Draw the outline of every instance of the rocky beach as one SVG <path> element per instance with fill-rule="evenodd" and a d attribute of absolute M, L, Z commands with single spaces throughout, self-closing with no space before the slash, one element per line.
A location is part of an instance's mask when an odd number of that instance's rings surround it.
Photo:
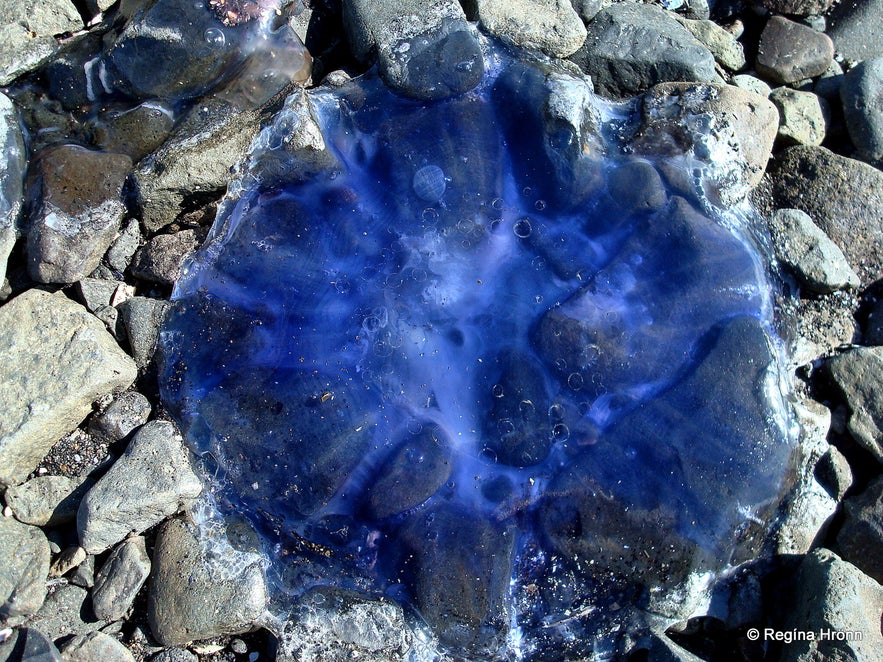
<path fill-rule="evenodd" d="M 882 0 L 508 0 L 8 0 L 0 14 L 0 430 L 0 661 L 491 660 L 879 660 L 883 655 L 883 6 Z M 436 373 L 400 356 L 392 330 L 445 329 L 425 346 L 452 360 L 487 361 L 471 342 L 489 325 L 505 340 L 488 366 L 445 382 L 456 393 L 487 381 L 488 401 L 455 406 L 440 390 L 419 391 Z M 329 361 L 358 373 L 370 388 L 259 369 L 275 360 L 273 337 L 312 326 L 311 348 L 291 362 Z M 462 306 L 486 314 L 468 323 L 454 298 L 466 285 L 431 277 L 433 267 L 502 295 L 531 288 L 528 301 L 497 307 L 495 295 L 473 294 Z M 438 308 L 410 317 L 375 304 L 373 291 L 408 293 L 416 282 L 419 304 L 437 294 Z M 312 447 L 288 465 L 255 438 L 290 431 L 289 420 Z M 351 360 L 330 339 L 357 314 L 371 348 Z M 481 419 L 476 457 L 456 445 L 456 417 Z M 341 297 L 360 292 L 371 314 L 320 297 L 319 281 Z M 651 506 L 618 485 L 624 475 L 659 497 Z M 469 501 L 459 486 L 465 475 L 481 484 L 481 500 Z M 653 436 L 675 426 L 669 452 L 657 450 Z M 400 237 L 371 256 L 373 220 L 379 237 Z M 378 588 L 374 566 L 404 579 Z M 625 450 L 604 451 L 604 435 L 614 436 Z M 295 227 L 292 242 L 267 221 Z M 420 218 L 419 234 L 393 216 Z M 428 145 L 437 151 L 427 163 L 413 157 Z M 413 197 L 388 213 L 401 189 Z M 616 306 L 616 321 L 590 314 Z M 280 499 L 301 519 L 273 510 Z M 413 445 L 384 447 L 399 434 Z M 486 521 L 461 513 L 487 508 Z"/>

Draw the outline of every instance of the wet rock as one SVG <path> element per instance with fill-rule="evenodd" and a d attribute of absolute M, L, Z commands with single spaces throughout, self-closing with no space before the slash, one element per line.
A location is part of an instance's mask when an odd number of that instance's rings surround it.
<path fill-rule="evenodd" d="M 768 21 L 761 35 L 756 64 L 757 72 L 767 79 L 777 83 L 792 83 L 803 79 L 819 76 L 827 69 L 834 55 L 834 45 L 828 36 L 813 29 L 780 16 L 773 16 Z"/>
<path fill-rule="evenodd" d="M 130 219 L 125 226 L 106 253 L 106 260 L 109 266 L 119 274 L 123 274 L 128 267 L 131 260 L 140 244 L 142 239 L 139 222 L 135 219 Z"/>
<path fill-rule="evenodd" d="M 477 20 L 492 34 L 523 48 L 531 48 L 540 50 L 551 57 L 565 58 L 577 51 L 583 43 L 587 33 L 582 21 L 569 0 L 472 0 Z"/>
<path fill-rule="evenodd" d="M 0 85 L 7 85 L 17 77 L 38 67 L 52 57 L 62 47 L 55 35 L 75 32 L 83 28 L 83 22 L 74 4 L 66 0 L 11 0 L 4 4 L 0 27 Z"/>
<path fill-rule="evenodd" d="M 160 325 L 164 319 L 169 306 L 168 302 L 146 297 L 133 297 L 119 306 L 120 313 L 132 353 L 138 367 L 142 369 L 146 368 L 152 360 L 155 351 Z"/>
<path fill-rule="evenodd" d="M 847 128 L 852 141 L 864 158 L 871 162 L 883 159 L 883 55 L 860 63 L 845 75 L 840 91 Z"/>
<path fill-rule="evenodd" d="M 774 105 L 766 98 L 733 86 L 681 83 L 664 83 L 654 87 L 645 95 L 642 108 L 643 124 L 634 142 L 636 153 L 651 155 L 672 150 L 694 152 L 701 160 L 712 154 L 719 156 L 720 170 L 707 176 L 706 186 L 714 186 L 717 190 L 708 192 L 728 202 L 737 202 L 759 183 L 764 172 L 774 144 L 777 113 Z M 709 126 L 713 126 L 715 131 L 708 131 Z"/>
<path fill-rule="evenodd" d="M 138 592 L 150 574 L 151 563 L 147 553 L 144 537 L 134 536 L 123 541 L 113 550 L 96 576 L 92 593 L 93 607 L 97 617 L 110 622 L 122 619 L 130 608 Z"/>
<path fill-rule="evenodd" d="M 260 129 L 259 114 L 253 111 L 241 111 L 221 100 L 213 99 L 201 103 L 193 108 L 171 138 L 159 149 L 140 163 L 134 174 L 136 193 L 143 217 L 142 221 L 148 233 L 153 233 L 172 223 L 180 214 L 222 194 L 231 178 L 230 168 L 244 158 L 250 144 Z"/>
<path fill-rule="evenodd" d="M 93 436 L 111 443 L 119 441 L 126 437 L 133 431 L 147 422 L 152 409 L 149 400 L 143 395 L 135 391 L 127 391 L 118 395 L 103 412 L 93 418 L 89 426 L 89 433 Z"/>
<path fill-rule="evenodd" d="M 608 190 L 610 194 L 620 207 L 628 213 L 633 213 L 637 211 L 655 211 L 661 209 L 669 200 L 662 179 L 655 167 L 646 162 L 632 161 L 616 169 L 610 174 L 608 182 Z"/>
<path fill-rule="evenodd" d="M 201 492 L 202 484 L 191 468 L 187 451 L 182 447 L 182 440 L 172 424 L 164 421 L 154 421 L 143 426 L 131 441 L 125 453 L 84 497 L 78 512 L 78 528 L 81 544 L 89 553 L 99 553 L 134 532 L 139 533 L 188 506 Z"/>
<path fill-rule="evenodd" d="M 785 150 L 770 165 L 774 199 L 777 207 L 802 209 L 841 249 L 865 286 L 883 276 L 883 172 L 860 161 L 837 155 L 822 147 L 797 146 Z"/>
<path fill-rule="evenodd" d="M 738 71 L 744 68 L 746 64 L 746 60 L 743 47 L 732 33 L 710 20 L 685 20 L 680 21 L 699 42 L 703 44 L 712 54 L 717 62 L 725 69 L 732 72 Z"/>
<path fill-rule="evenodd" d="M 171 234 L 160 234 L 151 239 L 135 253 L 131 268 L 132 274 L 141 279 L 166 285 L 173 285 L 180 275 L 184 260 L 200 245 L 203 233 L 199 233 L 195 230 L 184 230 Z"/>
<path fill-rule="evenodd" d="M 20 628 L 12 631 L 10 638 L 0 645 L 0 659 L 4 662 L 13 662 L 20 660 L 31 662 L 62 662 L 61 654 L 50 639 L 34 628 Z"/>
<path fill-rule="evenodd" d="M 92 128 L 94 143 L 104 151 L 129 155 L 133 162 L 137 162 L 161 146 L 170 135 L 174 124 L 174 113 L 171 106 L 161 101 L 151 100 L 125 111 L 110 111 L 100 114 Z"/>
<path fill-rule="evenodd" d="M 836 5 L 829 14 L 827 32 L 834 42 L 838 51 L 850 60 L 860 61 L 877 57 L 883 54 L 883 0 L 847 0 Z"/>
<path fill-rule="evenodd" d="M 17 111 L 11 100 L 0 92 L 0 168 L 0 281 L 5 276 L 8 257 L 18 236 L 18 222 L 23 203 L 23 179 L 26 166 L 26 154 Z"/>
<path fill-rule="evenodd" d="M 255 557 L 249 563 L 236 567 L 224 567 L 224 561 L 208 555 L 190 526 L 181 520 L 173 519 L 163 524 L 158 534 L 155 547 L 148 605 L 148 616 L 153 634 L 160 643 L 167 646 L 181 645 L 196 640 L 224 634 L 239 634 L 253 629 L 255 622 L 264 611 L 267 600 L 267 593 L 259 558 Z"/>
<path fill-rule="evenodd" d="M 106 624 L 96 618 L 92 610 L 88 590 L 71 584 L 62 584 L 49 594 L 40 610 L 27 623 L 28 627 L 36 628 L 54 641 L 64 636 L 84 634 L 98 629 Z"/>
<path fill-rule="evenodd" d="M 782 662 L 809 662 L 813 660 L 877 660 L 883 652 L 883 639 L 880 632 L 880 615 L 883 610 L 883 589 L 878 583 L 861 573 L 857 568 L 826 549 L 820 548 L 807 555 L 801 564 L 797 577 L 797 594 L 785 625 L 786 630 L 817 633 L 814 640 L 796 640 L 784 646 Z M 861 638 L 851 637 L 849 641 L 832 637 L 824 640 L 818 635 L 822 632 L 838 633 L 861 632 Z"/>
<path fill-rule="evenodd" d="M 59 526 L 74 520 L 79 503 L 83 496 L 94 483 L 92 479 L 54 476 L 38 476 L 18 486 L 9 487 L 5 494 L 5 501 L 11 508 L 17 520 L 39 526 Z"/>
<path fill-rule="evenodd" d="M 853 564 L 878 582 L 883 584 L 883 558 L 875 550 L 883 549 L 883 477 L 878 477 L 860 494 L 844 500 L 845 520 L 836 540 L 837 550 L 843 559 Z"/>
<path fill-rule="evenodd" d="M 788 145 L 804 145 L 817 146 L 823 142 L 830 116 L 830 111 L 826 101 L 812 92 L 804 92 L 785 87 L 781 87 L 772 91 L 769 98 L 777 107 L 780 118 L 777 136 L 782 143 Z"/>
<path fill-rule="evenodd" d="M 796 209 L 782 209 L 775 212 L 770 218 L 770 227 L 777 259 L 794 273 L 802 283 L 814 292 L 825 293 L 849 287 L 854 288 L 859 286 L 860 280 L 848 263 L 842 252 L 812 220 L 806 213 Z"/>
<path fill-rule="evenodd" d="M 858 443 L 874 455 L 878 461 L 883 462 L 883 347 L 857 347 L 827 360 L 823 367 L 824 371 L 833 382 L 851 410 L 848 425 L 848 430 Z"/>
<path fill-rule="evenodd" d="M 90 413 L 92 403 L 100 396 L 129 386 L 137 375 L 135 363 L 125 355 L 100 322 L 81 306 L 69 300 L 60 292 L 54 295 L 38 290 L 29 290 L 0 308 L 0 398 L 6 405 L 0 415 L 0 484 L 9 485 L 21 482 L 58 439 L 73 429 Z"/>
<path fill-rule="evenodd" d="M 85 634 L 78 635 L 64 643 L 60 649 L 65 662 L 94 662 L 99 660 L 103 662 L 135 662 L 135 658 L 126 646 L 114 637 L 99 631 L 95 631 Z"/>
<path fill-rule="evenodd" d="M 389 86 L 407 96 L 425 99 L 440 99 L 463 93 L 475 87 L 482 78 L 484 65 L 479 44 L 468 24 L 460 4 L 454 0 L 347 0 L 343 5 L 343 19 L 353 53 L 361 60 L 366 61 L 376 56 L 382 76 Z"/>
<path fill-rule="evenodd" d="M 65 549 L 59 554 L 55 558 L 50 566 L 49 577 L 54 578 L 61 577 L 71 570 L 79 566 L 86 559 L 87 555 L 84 549 L 78 546 L 73 546 Z"/>
<path fill-rule="evenodd" d="M 667 81 L 713 81 L 715 77 L 713 55 L 691 33 L 665 11 L 657 7 L 624 3 L 613 5 L 600 11 L 588 26 L 588 33 L 584 45 L 571 57 L 592 79 L 596 89 L 600 94 L 617 97 L 628 96 L 642 92 L 656 84 Z"/>
<path fill-rule="evenodd" d="M 305 595 L 297 612 L 289 618 L 282 636 L 277 661 L 284 662 L 299 660 L 325 660 L 367 657 L 377 662 L 400 662 L 405 659 L 411 643 L 411 635 L 405 624 L 402 607 L 386 599 L 370 599 L 356 592 L 317 586 Z"/>
<path fill-rule="evenodd" d="M 124 155 L 92 151 L 76 145 L 63 145 L 44 150 L 37 157 L 36 163 L 39 191 L 39 204 L 31 219 L 32 224 L 28 237 L 29 273 L 34 280 L 45 283 L 70 283 L 82 279 L 93 272 L 115 237 L 125 210 L 121 197 L 123 184 L 132 166 L 132 160 Z"/>
<path fill-rule="evenodd" d="M 36 613 L 40 608 L 46 595 L 45 582 L 49 572 L 50 556 L 49 544 L 43 532 L 37 527 L 26 525 L 7 517 L 0 517 L 0 558 L 4 559 L 0 567 L 0 618 L 10 619 Z"/>

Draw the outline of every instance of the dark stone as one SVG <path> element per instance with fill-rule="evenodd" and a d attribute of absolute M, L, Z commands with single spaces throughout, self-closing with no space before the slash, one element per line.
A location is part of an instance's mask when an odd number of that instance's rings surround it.
<path fill-rule="evenodd" d="M 0 645 L 0 662 L 64 662 L 61 654 L 50 639 L 33 627 L 23 627 L 13 631 L 10 639 Z"/>
<path fill-rule="evenodd" d="M 883 557 L 875 551 L 883 548 L 883 477 L 878 477 L 860 494 L 844 500 L 845 520 L 836 540 L 837 549 L 843 559 L 856 566 L 879 583 L 883 584 Z"/>
<path fill-rule="evenodd" d="M 171 106 L 159 100 L 151 100 L 125 111 L 114 110 L 103 113 L 95 120 L 92 130 L 95 144 L 105 151 L 127 154 L 135 163 L 159 147 L 170 136 L 174 123 L 174 112 Z"/>
<path fill-rule="evenodd" d="M 772 12 L 797 16 L 805 16 L 822 15 L 835 4 L 835 0 L 762 0 L 761 4 Z"/>
<path fill-rule="evenodd" d="M 154 237 L 136 251 L 132 262 L 131 269 L 132 274 L 141 279 L 166 285 L 173 285 L 180 275 L 184 260 L 200 245 L 203 233 L 193 230 L 183 230 L 172 234 L 162 234 Z"/>
<path fill-rule="evenodd" d="M 848 424 L 848 430 L 858 443 L 872 454 L 879 462 L 883 463 L 883 347 L 856 347 L 834 356 L 826 361 L 823 366 L 823 371 L 834 384 L 850 409 Z"/>
<path fill-rule="evenodd" d="M 883 159 L 883 55 L 860 63 L 845 75 L 840 90 L 846 126 L 853 143 L 866 160 L 873 162 Z"/>
<path fill-rule="evenodd" d="M 114 443 L 123 439 L 147 421 L 151 412 L 151 405 L 145 396 L 135 391 L 127 391 L 117 396 L 106 409 L 92 419 L 89 425 L 90 434 L 109 443 Z"/>
<path fill-rule="evenodd" d="M 120 304 L 119 310 L 131 351 L 136 364 L 139 368 L 144 369 L 150 364 L 156 348 L 159 328 L 165 318 L 169 305 L 166 301 L 145 297 L 133 297 Z"/>
<path fill-rule="evenodd" d="M 813 29 L 780 16 L 773 16 L 768 21 L 761 35 L 756 64 L 757 71 L 761 76 L 777 83 L 789 83 L 822 75 L 827 69 L 834 55 L 834 45 L 828 36 Z"/>
<path fill-rule="evenodd" d="M 610 174 L 608 181 L 608 192 L 617 204 L 627 213 L 632 213 L 640 211 L 652 212 L 661 209 L 668 201 L 668 195 L 658 171 L 648 162 L 632 161 L 614 169 Z"/>
<path fill-rule="evenodd" d="M 828 34 L 834 42 L 837 51 L 852 61 L 861 61 L 883 56 L 883 0 L 844 0 L 835 5 L 828 17 Z"/>

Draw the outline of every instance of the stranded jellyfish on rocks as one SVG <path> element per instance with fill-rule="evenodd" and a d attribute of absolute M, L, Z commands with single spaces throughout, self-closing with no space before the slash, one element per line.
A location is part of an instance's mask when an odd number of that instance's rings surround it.
<path fill-rule="evenodd" d="M 473 659 L 576 657 L 613 648 L 623 628 L 671 613 L 690 590 L 757 553 L 785 489 L 793 446 L 771 310 L 771 287 L 746 214 L 718 207 L 714 163 L 672 152 L 672 141 L 655 157 L 632 104 L 608 104 L 592 96 L 589 81 L 548 64 L 486 45 L 484 78 L 473 91 L 444 100 L 418 101 L 397 96 L 374 74 L 311 91 L 307 98 L 328 152 L 289 169 L 270 127 L 247 176 L 229 197 L 208 240 L 176 287 L 174 309 L 162 333 L 163 395 L 205 468 L 219 511 L 243 513 L 262 536 L 276 608 L 281 614 L 315 586 L 334 586 L 392 598 L 447 651 Z"/>

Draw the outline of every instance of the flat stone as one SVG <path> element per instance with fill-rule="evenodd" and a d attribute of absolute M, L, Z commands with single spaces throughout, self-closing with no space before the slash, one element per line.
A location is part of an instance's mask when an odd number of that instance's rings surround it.
<path fill-rule="evenodd" d="M 349 0 L 343 3 L 343 18 L 351 49 L 355 56 L 365 62 L 377 59 L 381 75 L 390 87 L 407 96 L 423 99 L 439 99 L 457 95 L 472 89 L 480 82 L 484 71 L 484 64 L 478 40 L 467 22 L 460 4 L 455 0 Z"/>
<path fill-rule="evenodd" d="M 523 48 L 538 49 L 551 57 L 564 58 L 570 56 L 582 46 L 587 34 L 585 26 L 569 0 L 474 0 L 477 19 L 490 33 Z"/>
<path fill-rule="evenodd" d="M 840 91 L 847 128 L 852 141 L 864 158 L 871 162 L 883 159 L 883 56 L 861 62 L 844 76 Z"/>
<path fill-rule="evenodd" d="M 180 276 L 184 260 L 197 249 L 204 234 L 193 230 L 185 230 L 170 234 L 161 234 L 152 238 L 135 253 L 131 268 L 132 274 L 141 279 L 165 285 L 173 285 Z"/>
<path fill-rule="evenodd" d="M 715 79 L 714 58 L 707 48 L 674 18 L 662 9 L 651 5 L 621 3 L 602 9 L 590 23 L 584 45 L 571 57 L 592 79 L 597 91 L 602 95 L 618 97 L 630 96 L 644 91 L 658 83 L 669 81 L 693 81 L 710 82 Z"/>
<path fill-rule="evenodd" d="M 140 223 L 135 219 L 131 219 L 126 222 L 124 227 L 108 250 L 106 254 L 105 258 L 109 266 L 120 274 L 124 273 L 128 267 L 131 260 L 141 243 L 142 237 L 140 229 Z"/>
<path fill-rule="evenodd" d="M 808 554 L 801 564 L 797 577 L 797 597 L 790 606 L 785 631 L 815 632 L 817 636 L 814 640 L 796 640 L 784 646 L 781 662 L 810 662 L 816 660 L 879 660 L 883 654 L 883 637 L 880 630 L 880 615 L 883 610 L 883 588 L 857 568 L 827 549 L 819 548 Z M 817 634 L 822 632 L 838 633 L 861 632 L 861 638 L 851 637 L 849 641 L 841 641 L 836 638 L 822 639 Z"/>
<path fill-rule="evenodd" d="M 224 567 L 224 561 L 212 556 L 208 556 L 190 525 L 178 519 L 173 519 L 164 523 L 158 533 L 155 546 L 148 604 L 148 616 L 152 632 L 158 641 L 165 646 L 175 646 L 219 635 L 237 634 L 249 631 L 264 611 L 267 600 L 267 591 L 259 559 L 254 556 L 252 561 L 235 567 Z"/>
<path fill-rule="evenodd" d="M 230 170 L 233 165 L 243 160 L 253 139 L 260 131 L 260 119 L 257 111 L 242 111 L 223 101 L 215 99 L 204 101 L 194 106 L 175 133 L 155 152 L 140 162 L 134 173 L 134 181 L 137 199 L 142 211 L 142 221 L 147 232 L 153 233 L 172 223 L 179 215 L 211 199 L 220 197 L 231 179 Z"/>
<path fill-rule="evenodd" d="M 126 154 L 136 163 L 162 145 L 171 134 L 174 124 L 174 110 L 170 105 L 158 100 L 151 100 L 124 111 L 113 110 L 100 114 L 93 124 L 94 143 L 104 151 Z"/>
<path fill-rule="evenodd" d="M 843 0 L 834 7 L 828 16 L 828 28 L 827 32 L 834 42 L 838 52 L 853 61 L 860 61 L 883 56 L 883 0 Z"/>
<path fill-rule="evenodd" d="M 0 280 L 6 275 L 8 257 L 19 234 L 18 222 L 23 203 L 23 179 L 26 168 L 26 154 L 18 115 L 15 105 L 6 95 L 0 93 L 0 166 Z"/>
<path fill-rule="evenodd" d="M 860 494 L 844 500 L 845 520 L 836 540 L 837 550 L 845 561 L 849 561 L 878 582 L 883 583 L 883 557 L 875 551 L 883 548 L 883 477 L 878 477 Z"/>
<path fill-rule="evenodd" d="M 691 32 L 696 39 L 709 49 L 717 62 L 725 69 L 732 72 L 738 71 L 744 68 L 746 64 L 746 59 L 743 46 L 732 33 L 710 20 L 691 20 L 685 19 L 680 22 Z"/>
<path fill-rule="evenodd" d="M 114 637 L 99 631 L 94 631 L 86 634 L 78 635 L 63 644 L 60 650 L 65 662 L 94 662 L 98 661 L 105 662 L 135 662 L 135 658 L 126 646 Z"/>
<path fill-rule="evenodd" d="M 51 640 L 34 628 L 19 628 L 12 631 L 11 637 L 0 645 L 0 662 L 17 662 L 21 660 L 29 662 L 62 662 L 62 656 Z"/>
<path fill-rule="evenodd" d="M 49 544 L 43 532 L 37 527 L 26 525 L 7 517 L 0 517 L 0 558 L 4 559 L 0 567 L 0 617 L 6 619 L 34 614 L 40 609 L 46 595 L 45 582 L 49 572 L 50 556 Z"/>
<path fill-rule="evenodd" d="M 829 359 L 823 366 L 824 372 L 833 382 L 851 410 L 848 425 L 849 432 L 861 446 L 868 450 L 879 462 L 883 462 L 883 347 L 856 347 Z"/>
<path fill-rule="evenodd" d="M 143 426 L 134 436 L 124 454 L 85 496 L 79 508 L 77 522 L 81 545 L 90 553 L 100 553 L 132 533 L 139 533 L 156 524 L 166 517 L 187 508 L 202 490 L 202 484 L 191 468 L 188 453 L 184 448 L 182 439 L 173 425 L 165 421 L 154 421 Z"/>
<path fill-rule="evenodd" d="M 145 297 L 136 296 L 120 305 L 119 310 L 133 356 L 138 367 L 144 369 L 150 364 L 155 351 L 159 330 L 170 304 L 166 301 Z"/>
<path fill-rule="evenodd" d="M 4 499 L 18 521 L 39 526 L 59 526 L 75 520 L 79 503 L 83 496 L 94 483 L 92 479 L 52 475 L 36 477 L 20 485 L 8 487 Z"/>
<path fill-rule="evenodd" d="M 92 419 L 89 426 L 89 433 L 93 436 L 111 443 L 122 440 L 138 428 L 147 422 L 152 409 L 151 404 L 144 395 L 135 391 L 127 391 L 116 396 L 106 409 Z"/>
<path fill-rule="evenodd" d="M 822 147 L 795 146 L 782 152 L 770 165 L 773 195 L 776 206 L 782 208 L 797 208 L 805 211 L 841 249 L 852 267 L 860 277 L 864 286 L 883 276 L 883 173 L 863 162 L 838 155 Z"/>
<path fill-rule="evenodd" d="M 110 622 L 122 619 L 130 608 L 137 594 L 150 574 L 151 563 L 147 553 L 144 537 L 134 536 L 123 541 L 113 550 L 96 576 L 92 593 L 93 607 L 97 617 Z"/>
<path fill-rule="evenodd" d="M 106 624 L 97 619 L 92 611 L 88 590 L 71 584 L 64 584 L 57 587 L 53 592 L 49 594 L 40 610 L 27 622 L 28 626 L 38 629 L 53 641 L 65 636 L 83 634 L 99 629 Z"/>
<path fill-rule="evenodd" d="M 819 76 L 825 72 L 834 56 L 834 46 L 829 36 L 813 29 L 780 16 L 773 16 L 768 21 L 761 35 L 756 62 L 757 71 L 762 76 L 776 83 L 791 83 L 807 78 Z"/>
<path fill-rule="evenodd" d="M 799 91 L 786 87 L 781 87 L 772 91 L 769 98 L 775 105 L 779 112 L 780 119 L 777 136 L 782 143 L 788 145 L 803 145 L 818 146 L 823 142 L 831 113 L 825 100 L 812 92 Z"/>
<path fill-rule="evenodd" d="M 38 290 L 28 290 L 0 308 L 0 400 L 6 404 L 0 414 L 0 485 L 19 484 L 45 455 L 57 440 L 75 428 L 91 411 L 92 404 L 99 396 L 130 386 L 137 374 L 135 363 L 125 355 L 101 323 L 78 304 L 69 300 L 61 293 L 51 294 Z"/>
<path fill-rule="evenodd" d="M 61 49 L 60 43 L 56 40 L 55 35 L 75 32 L 83 28 L 83 22 L 74 4 L 66 0 L 9 0 L 4 4 L 0 27 L 0 86 L 7 85 L 17 77 L 40 66 Z"/>
<path fill-rule="evenodd" d="M 125 210 L 121 196 L 123 184 L 132 167 L 132 161 L 128 156 L 94 151 L 75 145 L 63 145 L 49 148 L 39 153 L 32 167 L 36 169 L 41 195 L 36 211 L 32 215 L 28 244 L 29 273 L 34 280 L 44 283 L 72 283 L 89 275 L 97 268 L 102 257 L 115 238 Z"/>
<path fill-rule="evenodd" d="M 845 288 L 857 288 L 861 281 L 851 268 L 841 250 L 812 220 L 806 213 L 796 209 L 782 209 L 775 212 L 770 218 L 770 227 L 777 259 L 794 273 L 802 284 L 815 292 L 826 293 Z"/>

